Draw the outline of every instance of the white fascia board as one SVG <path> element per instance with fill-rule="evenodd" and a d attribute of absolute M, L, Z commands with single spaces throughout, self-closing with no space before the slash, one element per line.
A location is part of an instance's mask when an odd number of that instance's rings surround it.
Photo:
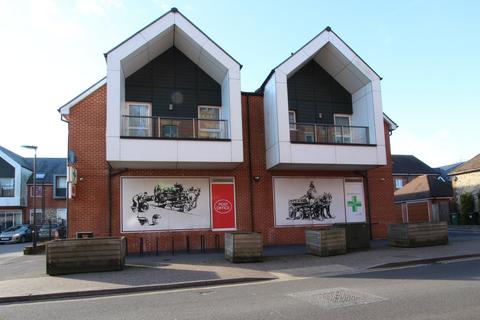
<path fill-rule="evenodd" d="M 91 86 L 83 92 L 64 105 L 58 109 L 58 112 L 62 115 L 69 115 L 70 111 L 71 108 L 83 100 L 106 83 L 106 77 L 105 77 L 100 80 Z"/>
<path fill-rule="evenodd" d="M 351 65 L 355 67 L 366 77 L 371 81 L 380 80 L 379 76 L 351 49 L 333 32 L 325 30 L 318 35 L 281 64 L 275 69 L 281 71 L 287 75 L 289 75 L 302 66 L 306 62 L 313 58 L 327 43 L 331 43 L 350 63 Z"/>

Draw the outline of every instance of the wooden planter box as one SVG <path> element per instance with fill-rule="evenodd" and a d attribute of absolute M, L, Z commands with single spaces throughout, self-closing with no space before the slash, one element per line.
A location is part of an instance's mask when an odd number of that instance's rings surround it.
<path fill-rule="evenodd" d="M 263 239 L 261 233 L 247 232 L 232 232 L 228 233 L 225 233 L 225 258 L 230 261 L 235 263 L 242 262 L 257 262 L 262 261 L 263 253 Z"/>
<path fill-rule="evenodd" d="M 424 222 L 422 223 L 416 223 L 394 224 L 388 226 L 388 240 L 390 246 L 401 247 L 416 247 L 425 246 L 444 245 L 448 243 L 448 228 L 446 222 Z"/>
<path fill-rule="evenodd" d="M 328 256 L 344 254 L 346 253 L 346 243 L 345 228 L 330 228 L 328 229 L 305 229 L 306 247 L 307 253 L 316 255 L 321 256 Z"/>
<path fill-rule="evenodd" d="M 370 248 L 370 229 L 368 223 L 349 223 L 347 224 L 336 224 L 336 226 L 345 228 L 346 232 L 346 241 L 347 251 L 365 250 Z"/>
<path fill-rule="evenodd" d="M 54 240 L 47 244 L 46 254 L 47 274 L 52 275 L 72 274 L 76 273 L 123 270 L 125 265 L 126 243 L 125 237 L 119 238 L 100 238 L 78 239 Z"/>

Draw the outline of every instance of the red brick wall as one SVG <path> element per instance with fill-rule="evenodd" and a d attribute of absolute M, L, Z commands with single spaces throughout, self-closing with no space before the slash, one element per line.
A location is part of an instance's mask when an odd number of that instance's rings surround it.
<path fill-rule="evenodd" d="M 74 237 L 77 231 L 91 231 L 98 236 L 108 236 L 108 165 L 106 161 L 106 144 L 105 140 L 106 124 L 106 86 L 104 85 L 79 103 L 70 110 L 68 143 L 70 149 L 76 151 L 77 161 L 76 165 L 78 176 L 78 181 L 75 197 L 68 202 L 68 237 Z"/>
<path fill-rule="evenodd" d="M 386 238 L 387 234 L 387 228 L 388 224 L 399 223 L 402 221 L 402 217 L 398 215 L 396 209 L 395 211 L 394 202 L 392 168 L 392 161 L 390 147 L 390 141 L 389 137 L 388 124 L 384 121 L 385 138 L 387 158 L 387 165 L 374 169 L 368 170 L 368 184 L 367 201 L 370 205 L 370 214 L 372 226 L 372 234 L 375 239 Z"/>
<path fill-rule="evenodd" d="M 120 176 L 230 176 L 235 178 L 237 219 L 237 228 L 241 231 L 255 231 L 262 232 L 265 244 L 304 243 L 304 228 L 298 227 L 274 228 L 272 176 L 362 177 L 365 172 L 341 171 L 266 171 L 266 161 L 263 110 L 263 97 L 254 95 L 242 95 L 242 106 L 244 150 L 244 163 L 232 170 L 128 170 L 112 177 L 111 181 L 112 229 L 113 235 L 120 235 Z M 106 236 L 109 232 L 108 171 L 105 152 L 106 89 L 104 85 L 69 111 L 69 148 L 75 150 L 77 157 L 78 180 L 76 197 L 69 201 L 69 237 L 73 237 L 77 231 L 93 231 L 96 236 Z M 396 218 L 393 203 L 393 185 L 388 133 L 386 133 L 388 158 L 388 166 L 368 171 L 368 188 L 366 198 L 370 194 L 371 200 L 370 209 L 372 216 L 374 238 L 386 238 L 387 223 L 398 221 L 401 217 Z M 139 237 L 144 237 L 144 250 L 154 251 L 158 237 L 160 250 L 171 250 L 171 238 L 175 236 L 175 249 L 184 249 L 186 245 L 186 237 L 189 236 L 191 249 L 198 249 L 200 245 L 200 235 L 204 235 L 209 248 L 214 246 L 215 234 L 219 235 L 223 247 L 223 233 L 207 231 L 186 231 L 188 232 L 128 233 L 128 251 L 139 251 Z M 259 182 L 253 182 L 252 176 L 260 176 Z M 250 149 L 252 157 L 251 161 L 252 169 L 250 173 Z M 249 141 L 248 129 L 251 133 Z"/>
<path fill-rule="evenodd" d="M 66 199 L 57 199 L 53 198 L 53 185 L 44 185 L 44 197 L 37 197 L 36 200 L 36 205 L 37 209 L 42 207 L 42 202 L 44 202 L 45 209 L 46 208 L 66 208 Z M 27 206 L 28 211 L 33 208 L 33 197 L 31 197 L 31 193 L 30 193 L 32 185 L 28 185 L 28 208 Z M 37 188 L 41 188 L 42 186 L 40 183 L 37 187 Z"/>
<path fill-rule="evenodd" d="M 44 193 L 44 197 L 37 197 L 35 205 L 37 209 L 45 209 L 45 213 L 52 209 L 62 208 L 66 208 L 67 203 L 65 199 L 57 199 L 53 198 L 53 185 L 49 184 L 43 186 Z M 30 213 L 33 208 L 33 198 L 31 195 L 31 189 L 34 185 L 28 185 L 28 198 L 27 202 L 28 204 L 23 213 L 23 219 L 24 223 L 33 223 L 33 221 L 30 221 Z M 38 184 L 36 188 L 42 188 L 42 184 Z"/>

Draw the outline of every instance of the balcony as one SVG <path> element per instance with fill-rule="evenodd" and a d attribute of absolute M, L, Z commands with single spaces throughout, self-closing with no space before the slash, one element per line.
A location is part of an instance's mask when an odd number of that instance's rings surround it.
<path fill-rule="evenodd" d="M 347 145 L 369 145 L 369 128 L 364 126 L 343 126 L 319 124 L 295 123 L 290 123 L 290 141 L 293 143 L 309 143 L 324 144 Z"/>
<path fill-rule="evenodd" d="M 12 186 L 0 186 L 0 197 L 14 197 L 14 187 Z"/>
<path fill-rule="evenodd" d="M 168 117 L 160 117 L 138 116 L 122 115 L 122 138 L 151 139 L 191 140 L 206 140 L 229 141 L 228 128 L 228 120 L 216 120 L 192 118 Z"/>
<path fill-rule="evenodd" d="M 106 159 L 113 168 L 149 169 L 233 169 L 243 162 L 242 111 L 241 107 L 240 72 L 241 65 L 180 13 L 174 9 L 106 53 L 107 69 Z"/>

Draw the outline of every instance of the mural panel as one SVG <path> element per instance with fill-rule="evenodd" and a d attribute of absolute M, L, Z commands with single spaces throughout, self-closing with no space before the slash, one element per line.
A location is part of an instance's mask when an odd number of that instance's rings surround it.
<path fill-rule="evenodd" d="M 332 179 L 284 177 L 275 177 L 273 182 L 274 186 L 275 224 L 277 226 L 318 225 L 340 223 L 344 223 L 346 220 L 344 188 L 344 179 Z"/>
<path fill-rule="evenodd" d="M 122 206 L 122 231 L 126 232 L 137 231 L 185 230 L 190 229 L 208 229 L 211 225 L 210 217 L 209 190 L 209 178 L 186 178 L 164 177 L 147 178 L 137 177 L 123 177 L 121 181 L 122 187 L 122 194 L 121 198 Z"/>

